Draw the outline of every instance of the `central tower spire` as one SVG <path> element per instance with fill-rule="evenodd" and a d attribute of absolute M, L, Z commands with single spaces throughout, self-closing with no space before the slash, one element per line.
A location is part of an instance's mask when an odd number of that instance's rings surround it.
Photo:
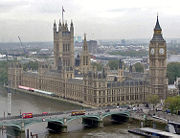
<path fill-rule="evenodd" d="M 156 24 L 154 30 L 155 31 L 162 31 L 162 30 L 159 23 L 158 15 L 157 14 L 157 19 Z"/>
<path fill-rule="evenodd" d="M 151 41 L 165 41 L 162 35 L 162 30 L 160 26 L 158 16 L 157 17 L 156 24 L 154 28 L 154 32 L 153 37 Z"/>

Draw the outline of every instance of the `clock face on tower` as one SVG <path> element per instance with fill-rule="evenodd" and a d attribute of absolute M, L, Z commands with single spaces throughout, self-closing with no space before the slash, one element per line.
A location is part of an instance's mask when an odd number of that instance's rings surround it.
<path fill-rule="evenodd" d="M 162 48 L 159 49 L 159 54 L 163 55 L 164 53 L 164 49 Z"/>
<path fill-rule="evenodd" d="M 155 53 L 154 49 L 155 48 L 151 48 L 151 54 L 154 55 L 154 51 Z"/>

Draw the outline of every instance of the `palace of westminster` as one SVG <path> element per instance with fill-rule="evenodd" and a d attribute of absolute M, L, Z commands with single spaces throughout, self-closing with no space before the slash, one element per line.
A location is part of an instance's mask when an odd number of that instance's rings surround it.
<path fill-rule="evenodd" d="M 114 71 L 110 70 L 108 66 L 103 67 L 102 71 L 97 71 L 96 67 L 92 66 L 90 60 L 90 55 L 88 51 L 88 47 L 86 39 L 86 35 L 84 35 L 83 49 L 81 53 L 75 59 L 74 54 L 74 27 L 72 21 L 69 29 L 67 23 L 59 22 L 58 26 L 55 22 L 53 27 L 54 43 L 54 62 L 53 66 L 46 63 L 39 63 L 39 67 L 37 73 L 23 71 L 22 65 L 19 63 L 11 63 L 8 68 L 8 86 L 12 88 L 16 88 L 20 85 L 42 90 L 52 92 L 62 98 L 80 102 L 92 106 L 102 106 L 115 105 L 135 103 L 140 103 L 145 102 L 147 97 L 152 94 L 158 95 L 160 99 L 165 99 L 168 95 L 168 80 L 166 76 L 167 65 L 166 61 L 167 59 L 167 55 L 166 42 L 163 38 L 162 34 L 162 30 L 157 17 L 156 26 L 155 24 L 154 33 L 149 45 L 149 71 L 145 73 L 140 73 L 133 71 L 133 67 L 131 65 L 129 71 L 125 71 L 123 62 L 119 60 L 118 70 Z"/>

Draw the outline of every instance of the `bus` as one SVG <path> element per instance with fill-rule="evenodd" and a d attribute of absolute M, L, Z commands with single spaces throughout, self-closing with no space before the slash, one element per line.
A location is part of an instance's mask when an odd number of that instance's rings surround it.
<path fill-rule="evenodd" d="M 32 91 L 33 93 L 34 89 L 34 88 L 27 87 L 25 86 L 19 85 L 18 88 L 30 91 Z"/>
<path fill-rule="evenodd" d="M 83 110 L 79 111 L 73 111 L 71 112 L 71 116 L 81 115 L 85 115 L 85 111 Z"/>
<path fill-rule="evenodd" d="M 33 114 L 31 113 L 22 113 L 22 118 L 33 118 Z"/>

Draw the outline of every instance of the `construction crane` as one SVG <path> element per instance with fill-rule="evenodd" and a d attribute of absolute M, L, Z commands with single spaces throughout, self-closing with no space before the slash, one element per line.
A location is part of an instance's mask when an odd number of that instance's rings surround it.
<path fill-rule="evenodd" d="M 8 58 L 8 54 L 7 50 L 5 50 L 6 60 L 9 61 Z"/>
<path fill-rule="evenodd" d="M 22 48 L 24 52 L 24 53 L 27 57 L 26 53 L 27 55 L 27 52 L 25 48 L 23 47 L 22 42 L 20 38 L 20 36 L 18 36 L 18 38 L 20 42 L 20 48 Z"/>

